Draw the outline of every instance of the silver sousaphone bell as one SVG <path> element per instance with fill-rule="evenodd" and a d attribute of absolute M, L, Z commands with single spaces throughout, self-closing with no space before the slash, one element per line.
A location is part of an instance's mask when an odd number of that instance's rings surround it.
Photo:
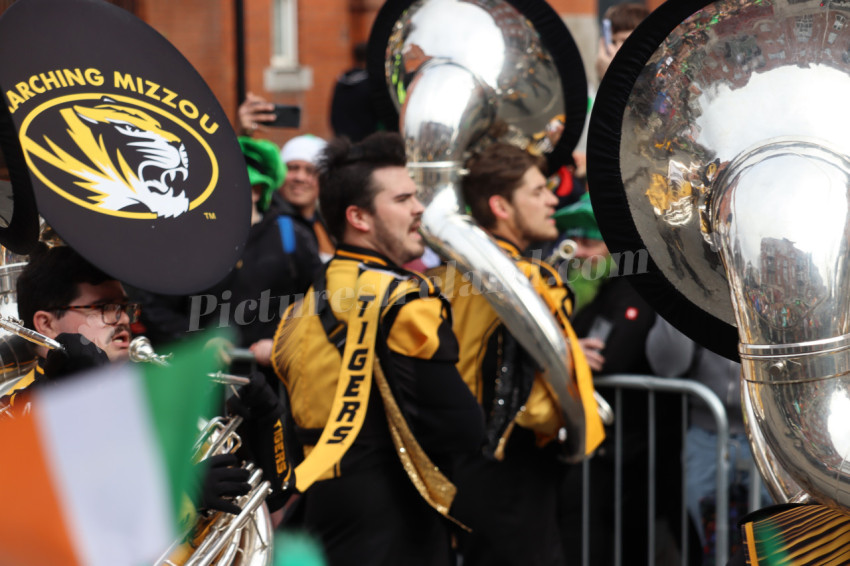
<path fill-rule="evenodd" d="M 742 363 L 745 416 L 758 465 L 775 499 L 785 501 L 812 499 L 842 509 L 850 509 L 850 208 L 850 118 L 840 104 L 850 96 L 850 6 L 844 2 L 796 2 L 789 0 L 675 0 L 660 7 L 627 39 L 602 82 L 591 119 L 588 154 L 590 195 L 606 242 L 613 252 L 647 248 L 652 259 L 649 272 L 634 278 L 635 285 L 663 316 L 697 341 Z"/>
<path fill-rule="evenodd" d="M 520 344 L 546 369 L 547 379 L 559 398 L 567 426 L 567 452 L 573 460 L 585 457 L 585 415 L 571 370 L 572 360 L 561 329 L 525 276 L 464 211 L 460 183 L 466 158 L 494 141 L 507 142 L 548 157 L 551 166 L 568 162 L 585 120 L 587 85 L 579 53 L 566 27 L 554 11 L 542 1 L 472 0 L 401 0 L 387 2 L 377 17 L 370 39 L 370 75 L 377 97 L 384 103 L 382 120 L 390 126 L 397 125 L 406 143 L 408 167 L 419 189 L 419 197 L 425 205 L 421 231 L 429 245 L 462 269 L 480 274 L 481 290 Z"/>

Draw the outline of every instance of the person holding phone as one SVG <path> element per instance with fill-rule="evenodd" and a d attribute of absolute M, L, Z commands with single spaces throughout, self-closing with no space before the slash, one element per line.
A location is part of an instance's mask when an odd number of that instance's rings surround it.
<path fill-rule="evenodd" d="M 577 306 L 571 320 L 595 375 L 628 374 L 652 375 L 645 349 L 647 337 L 656 320 L 656 313 L 631 285 L 628 277 L 618 276 L 620 272 L 635 273 L 640 265 L 629 266 L 621 262 L 640 257 L 622 254 L 619 266 L 612 257 L 597 225 L 589 197 L 585 195 L 576 203 L 557 212 L 555 217 L 562 234 L 577 242 L 576 254 L 567 269 L 566 280 L 576 292 Z M 622 544 L 623 549 L 643 549 L 647 546 L 648 471 L 648 406 L 645 391 L 625 390 L 616 398 L 607 388 L 601 392 L 618 412 L 620 422 L 606 428 L 606 439 L 590 462 L 590 525 L 614 525 L 614 483 L 617 469 L 615 447 L 618 440 L 622 447 L 622 521 L 624 526 Z M 681 509 L 681 469 L 677 466 L 658 465 L 654 478 L 658 489 L 655 501 L 656 566 L 679 563 L 681 548 L 679 521 Z M 656 438 L 656 462 L 678 461 L 682 442 L 680 399 L 677 394 L 659 394 L 655 396 Z M 582 555 L 581 517 L 582 477 L 581 468 L 570 469 L 563 485 L 562 496 L 565 500 L 561 528 L 570 563 L 580 563 Z M 614 546 L 609 529 L 591 528 L 589 540 L 589 565 L 606 566 L 614 563 Z M 647 566 L 645 552 L 629 554 L 629 566 Z M 698 553 L 699 545 L 694 542 L 689 546 L 691 553 Z M 618 439 L 616 433 L 618 424 L 623 435 Z"/>
<path fill-rule="evenodd" d="M 627 38 L 650 13 L 646 6 L 636 3 L 622 3 L 610 7 L 603 16 L 601 34 L 595 64 L 596 77 L 589 77 L 588 84 L 588 99 L 589 103 L 588 116 L 590 116 L 594 99 L 596 94 L 596 87 L 602 79 L 608 67 L 619 49 Z M 575 166 L 571 172 L 572 182 L 565 184 L 561 181 L 557 194 L 567 199 L 564 204 L 574 203 L 575 198 L 569 199 L 569 195 L 581 196 L 586 190 L 586 151 L 589 120 L 586 120 L 582 134 L 572 155 Z"/>
<path fill-rule="evenodd" d="M 602 22 L 602 35 L 600 39 L 596 62 L 597 77 L 601 80 L 614 57 L 625 41 L 644 19 L 648 16 L 650 12 L 645 5 L 637 3 L 623 3 L 612 6 L 605 12 Z"/>
<path fill-rule="evenodd" d="M 268 128 L 296 128 L 300 127 L 301 110 L 299 106 L 270 103 L 263 98 L 249 91 L 238 110 L 238 115 L 242 136 L 252 136 L 257 130 L 262 131 Z"/>

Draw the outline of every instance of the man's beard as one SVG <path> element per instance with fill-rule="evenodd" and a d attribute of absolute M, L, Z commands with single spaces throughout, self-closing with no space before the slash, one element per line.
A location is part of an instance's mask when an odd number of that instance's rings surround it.
<path fill-rule="evenodd" d="M 419 253 L 413 253 L 405 247 L 406 238 L 393 235 L 386 228 L 383 222 L 379 220 L 375 224 L 375 236 L 383 245 L 386 250 L 385 254 L 393 261 L 402 265 L 420 257 L 424 250 L 424 245 Z"/>

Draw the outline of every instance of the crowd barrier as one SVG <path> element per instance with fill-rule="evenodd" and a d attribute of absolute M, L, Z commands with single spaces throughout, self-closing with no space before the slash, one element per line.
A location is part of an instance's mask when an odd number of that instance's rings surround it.
<path fill-rule="evenodd" d="M 615 520 L 613 525 L 615 550 L 613 566 L 622 566 L 624 562 L 622 543 L 623 524 L 621 511 L 623 475 L 622 458 L 623 451 L 622 440 L 623 436 L 621 415 L 623 407 L 620 396 L 625 389 L 646 391 L 648 409 L 647 434 L 649 450 L 648 463 L 647 554 L 647 564 L 656 564 L 655 502 L 658 488 L 655 484 L 656 458 L 656 422 L 655 397 L 657 393 L 679 394 L 681 398 L 682 454 L 684 454 L 684 439 L 688 424 L 688 404 L 693 401 L 704 403 L 714 416 L 717 431 L 716 474 L 716 525 L 714 545 L 715 561 L 716 566 L 725 566 L 729 556 L 729 521 L 720 519 L 729 517 L 729 478 L 730 466 L 728 454 L 729 424 L 723 404 L 714 392 L 703 384 L 688 379 L 662 378 L 652 376 L 619 374 L 595 378 L 594 384 L 603 396 L 614 401 L 615 411 L 614 434 L 614 458 L 615 462 L 614 483 Z M 589 566 L 589 536 L 591 528 L 610 528 L 610 525 L 590 525 L 590 463 L 586 460 L 583 464 L 582 491 L 582 566 Z M 689 547 L 688 524 L 689 519 L 686 504 L 686 477 L 685 458 L 681 457 L 682 477 L 682 503 L 679 526 L 682 545 L 680 554 L 682 566 L 688 566 Z M 761 479 L 753 461 L 749 471 L 748 512 L 760 507 Z M 638 549 L 628 549 L 632 553 Z"/>

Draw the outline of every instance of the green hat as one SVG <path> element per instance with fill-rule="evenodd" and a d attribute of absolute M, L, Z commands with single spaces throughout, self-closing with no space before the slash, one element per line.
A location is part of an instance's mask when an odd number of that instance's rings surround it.
<path fill-rule="evenodd" d="M 268 209 L 273 193 L 282 185 L 286 175 L 286 165 L 281 161 L 277 145 L 270 141 L 242 136 L 238 138 L 246 162 L 249 180 L 252 186 L 259 186 L 263 188 L 258 204 L 259 210 L 264 211 Z"/>
<path fill-rule="evenodd" d="M 603 240 L 602 236 L 595 218 L 588 193 L 584 193 L 576 202 L 557 211 L 553 216 L 556 221 L 556 225 L 559 231 L 567 237 L 580 237 L 598 240 Z"/>

